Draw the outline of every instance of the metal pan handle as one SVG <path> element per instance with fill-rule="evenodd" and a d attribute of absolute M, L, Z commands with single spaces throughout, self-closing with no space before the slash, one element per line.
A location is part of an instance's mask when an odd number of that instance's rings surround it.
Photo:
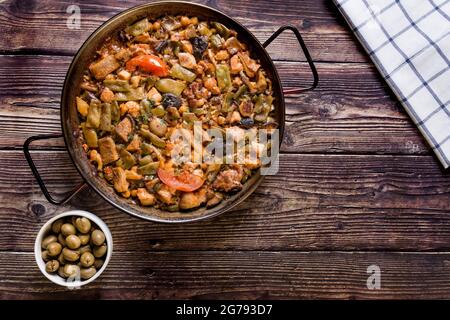
<path fill-rule="evenodd" d="M 23 150 L 27 161 L 38 183 L 38 184 L 47 200 L 51 203 L 55 205 L 60 205 L 65 203 L 68 201 L 86 186 L 86 184 L 84 181 L 73 189 L 67 196 L 60 200 L 55 200 L 50 194 L 33 161 L 30 152 L 30 145 L 33 141 L 40 140 L 59 138 L 64 137 L 60 134 L 50 134 L 48 135 L 40 135 L 31 137 L 26 140 L 23 146 Z"/>
<path fill-rule="evenodd" d="M 275 39 L 283 32 L 286 30 L 291 30 L 296 37 L 302 49 L 314 78 L 313 82 L 311 86 L 306 88 L 296 88 L 292 89 L 284 90 L 284 94 L 288 94 L 299 93 L 307 91 L 312 90 L 317 87 L 319 79 L 318 73 L 310 54 L 303 40 L 299 31 L 296 27 L 290 25 L 286 25 L 281 27 L 273 34 L 263 43 L 263 47 L 265 48 Z"/>

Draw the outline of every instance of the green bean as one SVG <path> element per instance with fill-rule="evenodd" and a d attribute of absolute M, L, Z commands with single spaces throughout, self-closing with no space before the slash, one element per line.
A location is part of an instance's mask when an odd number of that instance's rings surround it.
<path fill-rule="evenodd" d="M 161 148 L 165 148 L 166 144 L 164 140 L 160 138 L 148 130 L 143 128 L 141 128 L 139 132 L 141 136 L 142 136 L 151 142 L 154 146 Z"/>
<path fill-rule="evenodd" d="M 131 153 L 124 149 L 122 151 L 121 149 L 120 156 L 123 164 L 123 168 L 125 169 L 129 169 L 134 166 L 136 162 L 134 157 Z"/>
<path fill-rule="evenodd" d="M 212 46 L 217 49 L 218 48 L 222 47 L 223 41 L 219 34 L 215 34 L 210 36 L 210 41 Z"/>
<path fill-rule="evenodd" d="M 98 146 L 98 139 L 96 131 L 94 129 L 90 128 L 87 127 L 85 122 L 84 121 L 81 125 L 81 126 L 86 144 L 91 148 L 97 148 Z"/>
<path fill-rule="evenodd" d="M 156 89 L 161 92 L 166 93 L 172 93 L 178 96 L 182 93 L 186 86 L 183 82 L 171 79 L 165 78 L 157 81 L 155 85 Z"/>
<path fill-rule="evenodd" d="M 231 78 L 230 71 L 228 66 L 224 64 L 221 64 L 216 66 L 216 76 L 218 85 L 222 93 L 223 92 L 227 92 L 231 87 Z"/>
<path fill-rule="evenodd" d="M 138 173 L 142 175 L 152 175 L 156 174 L 156 170 L 157 170 L 159 166 L 159 162 L 157 161 L 155 162 L 151 162 L 139 167 L 138 168 Z"/>
<path fill-rule="evenodd" d="M 111 104 L 107 103 L 103 103 L 102 106 L 102 111 L 101 115 L 99 128 L 103 131 L 110 132 L 111 130 Z"/>
<path fill-rule="evenodd" d="M 196 76 L 196 74 L 192 72 L 178 64 L 176 64 L 171 68 L 170 73 L 170 75 L 175 78 L 189 82 L 191 82 L 195 80 Z"/>
<path fill-rule="evenodd" d="M 145 97 L 144 87 L 139 87 L 137 88 L 132 88 L 127 92 L 120 92 L 116 93 L 115 98 L 118 101 L 135 101 L 144 99 Z"/>
<path fill-rule="evenodd" d="M 225 26 L 222 24 L 218 22 L 212 22 L 213 27 L 217 30 L 218 33 L 226 39 L 230 36 L 231 31 Z"/>
<path fill-rule="evenodd" d="M 113 125 L 117 124 L 120 120 L 120 109 L 118 104 L 117 101 L 114 100 L 111 104 L 111 121 Z"/>
<path fill-rule="evenodd" d="M 197 116 L 193 113 L 189 112 L 185 112 L 184 114 L 183 112 L 183 120 L 184 120 L 189 123 L 191 124 L 192 123 L 196 121 L 198 121 L 198 120 Z"/>
<path fill-rule="evenodd" d="M 98 128 L 100 124 L 101 108 L 101 104 L 99 100 L 91 100 L 89 111 L 87 117 L 86 126 L 90 128 Z"/>
<path fill-rule="evenodd" d="M 145 18 L 141 20 L 126 28 L 125 31 L 125 32 L 134 36 L 137 36 L 142 34 L 150 29 L 150 25 L 148 20 L 146 19 L 148 18 Z"/>
<path fill-rule="evenodd" d="M 222 107 L 221 111 L 223 112 L 227 112 L 231 111 L 231 104 L 233 100 L 234 96 L 235 95 L 231 92 L 227 92 L 229 93 L 226 93 L 222 103 Z"/>
<path fill-rule="evenodd" d="M 156 107 L 152 109 L 151 108 L 151 113 L 155 116 L 159 117 L 163 117 L 166 113 L 166 111 L 165 111 L 163 106 L 158 106 Z"/>
<path fill-rule="evenodd" d="M 126 92 L 130 91 L 130 86 L 128 81 L 126 80 L 104 80 L 103 83 L 105 86 L 106 87 L 113 91 L 118 92 Z"/>

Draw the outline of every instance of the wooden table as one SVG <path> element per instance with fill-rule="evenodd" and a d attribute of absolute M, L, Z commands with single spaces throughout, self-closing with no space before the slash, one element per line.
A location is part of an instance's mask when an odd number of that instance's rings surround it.
<path fill-rule="evenodd" d="M 60 94 L 65 75 L 74 53 L 95 28 L 121 10 L 145 1 L 79 1 L 81 12 L 81 29 L 73 30 L 66 28 L 67 8 L 74 1 L 26 0 L 5 0 L 0 2 L 0 278 L 0 299 L 19 298 L 135 298 L 139 299 L 210 298 L 450 298 L 450 180 L 399 103 L 395 99 L 330 1 L 265 0 L 259 1 L 228 0 L 200 1 L 218 9 L 242 22 L 263 42 L 282 24 L 293 24 L 300 29 L 317 65 L 321 83 L 315 91 L 287 97 L 287 132 L 282 148 L 281 169 L 278 175 L 268 177 L 252 196 L 235 210 L 213 220 L 183 225 L 164 225 L 137 220 L 115 209 L 89 189 L 63 207 L 51 206 L 42 195 L 22 153 L 22 143 L 31 135 L 60 132 Z M 73 208 L 85 209 L 99 215 L 112 229 L 115 251 L 106 272 L 94 283 L 80 290 L 66 290 L 52 284 L 42 276 L 34 261 L 33 244 L 39 227 L 55 214 Z M 61 141 L 48 141 L 37 145 L 33 154 L 51 189 L 61 196 L 81 179 L 71 164 Z M 286 88 L 309 83 L 310 74 L 292 34 L 286 33 L 269 48 Z M 375 264 L 381 268 L 381 290 L 369 290 L 366 285 L 367 267 Z"/>

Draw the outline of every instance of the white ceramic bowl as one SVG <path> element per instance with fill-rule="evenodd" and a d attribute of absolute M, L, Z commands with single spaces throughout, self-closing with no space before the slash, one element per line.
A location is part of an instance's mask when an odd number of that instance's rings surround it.
<path fill-rule="evenodd" d="M 99 218 L 93 214 L 86 211 L 78 210 L 71 210 L 57 215 L 45 223 L 39 232 L 36 238 L 34 250 L 35 255 L 35 259 L 40 270 L 48 279 L 56 284 L 70 288 L 80 287 L 93 281 L 100 276 L 100 274 L 104 271 L 110 260 L 113 249 L 113 244 L 111 232 L 105 223 Z M 79 216 L 86 217 L 98 226 L 102 230 L 105 235 L 108 248 L 103 266 L 98 270 L 94 276 L 86 280 L 76 280 L 68 282 L 57 274 L 50 274 L 45 269 L 45 263 L 42 258 L 42 253 L 41 243 L 43 239 L 51 230 L 51 226 L 54 221 L 67 216 Z"/>

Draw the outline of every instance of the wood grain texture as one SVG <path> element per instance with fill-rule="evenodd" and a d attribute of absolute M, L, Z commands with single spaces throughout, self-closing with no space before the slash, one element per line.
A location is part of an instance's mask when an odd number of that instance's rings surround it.
<path fill-rule="evenodd" d="M 283 152 L 324 153 L 378 153 L 425 154 L 429 153 L 429 148 L 416 128 L 399 104 L 389 93 L 374 68 L 366 64 L 330 63 L 319 63 L 318 68 L 321 79 L 317 90 L 299 95 L 286 96 L 287 122 L 286 136 L 282 148 Z M 0 61 L 0 122 L 0 148 L 21 146 L 27 137 L 37 134 L 60 132 L 60 120 L 59 103 L 63 83 L 71 58 L 67 57 L 35 56 L 1 56 Z M 284 86 L 288 88 L 306 85 L 310 80 L 310 72 L 305 63 L 278 61 L 276 65 Z M 46 141 L 41 144 L 48 146 L 54 145 L 54 141 Z"/>
<path fill-rule="evenodd" d="M 85 209 L 98 215 L 108 224 L 114 237 L 116 250 L 123 251 L 160 250 L 374 250 L 446 250 L 450 248 L 450 181 L 447 175 L 443 175 L 434 159 L 429 156 L 382 156 L 302 155 L 285 154 L 281 156 L 280 171 L 276 176 L 269 176 L 251 197 L 233 211 L 213 220 L 183 225 L 169 225 L 152 223 L 133 218 L 113 208 L 92 191 L 87 190 L 72 200 L 70 204 L 62 208 L 48 204 L 38 187 L 20 151 L 2 151 L 0 157 L 4 167 L 0 173 L 0 246 L 2 250 L 32 251 L 35 236 L 41 225 L 56 213 L 74 209 Z M 62 194 L 81 180 L 64 152 L 37 151 L 33 155 L 50 189 Z"/>
<path fill-rule="evenodd" d="M 356 253 L 334 252 L 244 252 L 240 251 L 228 252 L 208 251 L 148 252 L 142 251 L 138 253 L 115 252 L 106 270 L 96 281 L 80 290 L 68 290 L 52 284 L 41 274 L 35 264 L 33 254 L 0 252 L 0 299 L 28 299 L 32 298 L 47 299 L 220 299 L 278 299 L 293 298 L 315 299 L 319 298 L 360 299 L 395 299 L 446 298 L 450 289 L 450 253 L 374 253 L 360 252 Z M 375 264 L 381 268 L 381 290 L 367 290 L 366 283 L 368 276 L 367 267 Z"/>
<path fill-rule="evenodd" d="M 35 52 L 70 55 L 74 54 L 89 35 L 104 22 L 116 14 L 126 9 L 144 2 L 138 0 L 126 1 L 114 0 L 106 2 L 102 1 L 85 1 L 78 3 L 81 10 L 81 28 L 77 30 L 67 28 L 66 22 L 70 14 L 66 13 L 67 8 L 75 3 L 69 0 L 58 1 L 42 0 L 31 0 L 23 1 L 8 0 L 0 2 L 0 22 L 3 32 L 0 41 L 0 52 Z M 224 0 L 201 0 L 196 2 L 202 3 L 218 9 L 236 19 L 250 29 L 261 42 L 265 40 L 277 29 L 284 24 L 292 24 L 299 28 L 302 33 L 314 59 L 318 61 L 340 61 L 355 62 L 368 61 L 361 48 L 354 40 L 343 20 L 337 13 L 332 3 L 325 0 L 316 1 L 312 0 L 299 2 L 295 0 L 260 1 Z M 305 59 L 299 52 L 299 46 L 293 35 L 285 32 L 269 51 L 277 58 L 292 60 Z"/>

